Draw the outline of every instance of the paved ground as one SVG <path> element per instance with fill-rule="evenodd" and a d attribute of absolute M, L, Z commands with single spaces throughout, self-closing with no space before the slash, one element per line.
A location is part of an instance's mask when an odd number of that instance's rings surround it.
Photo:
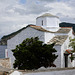
<path fill-rule="evenodd" d="M 27 72 L 21 72 L 25 75 L 75 75 L 75 68 L 63 68 L 61 69 L 62 68 L 58 69 L 46 70 L 34 71 L 27 71 L 29 72 L 25 71 Z"/>
<path fill-rule="evenodd" d="M 23 75 L 75 75 L 75 69 L 72 70 L 68 70 L 56 71 L 45 72 L 41 72 L 31 73 L 27 73 Z"/>
<path fill-rule="evenodd" d="M 50 69 L 46 70 L 48 69 L 42 70 L 38 70 L 30 71 L 32 70 L 29 71 L 25 70 L 27 71 L 23 70 L 17 70 L 18 71 L 23 73 L 23 75 L 75 75 L 75 68 L 60 68 L 56 69 Z M 8 75 L 3 73 L 6 73 L 4 72 L 11 73 L 16 70 L 10 70 L 12 69 L 10 69 L 4 68 L 0 66 L 0 75 Z M 19 73 L 19 75 L 20 75 L 20 74 Z"/>

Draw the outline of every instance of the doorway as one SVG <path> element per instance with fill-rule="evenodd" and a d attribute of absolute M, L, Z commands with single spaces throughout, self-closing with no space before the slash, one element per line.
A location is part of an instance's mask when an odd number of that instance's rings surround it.
<path fill-rule="evenodd" d="M 65 67 L 68 67 L 68 54 L 64 54 L 65 58 Z"/>

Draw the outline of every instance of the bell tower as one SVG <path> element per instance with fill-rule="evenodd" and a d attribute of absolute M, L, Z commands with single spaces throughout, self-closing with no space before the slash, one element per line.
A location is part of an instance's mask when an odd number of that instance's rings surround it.
<path fill-rule="evenodd" d="M 43 15 L 36 18 L 36 25 L 39 26 L 40 26 L 50 31 L 53 31 L 54 32 L 58 30 L 59 28 L 59 24 L 60 22 L 59 17 L 53 15 L 48 13 L 44 14 Z"/>

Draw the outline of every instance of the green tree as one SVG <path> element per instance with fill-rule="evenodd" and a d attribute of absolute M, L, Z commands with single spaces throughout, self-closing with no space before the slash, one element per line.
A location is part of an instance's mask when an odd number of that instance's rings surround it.
<path fill-rule="evenodd" d="M 52 47 L 54 47 L 54 43 L 49 45 L 45 44 L 41 41 L 40 42 L 38 37 L 33 38 L 32 36 L 32 38 L 28 38 L 21 43 L 22 44 L 17 45 L 15 49 L 13 50 L 12 51 L 15 58 L 14 68 L 18 67 L 18 69 L 24 69 L 22 70 L 27 69 L 36 69 L 41 67 L 42 66 L 46 67 L 51 66 L 52 66 L 53 63 L 58 56 L 59 55 L 55 55 L 55 52 L 58 52 Z"/>
<path fill-rule="evenodd" d="M 74 53 L 75 51 L 75 37 L 74 39 L 70 39 L 70 45 L 68 46 L 72 47 Z"/>
<path fill-rule="evenodd" d="M 74 60 L 75 57 L 74 57 L 73 53 L 75 53 L 75 37 L 74 39 L 70 39 L 70 43 L 69 46 L 72 47 L 73 51 L 72 49 L 72 54 L 70 58 L 72 60 Z"/>

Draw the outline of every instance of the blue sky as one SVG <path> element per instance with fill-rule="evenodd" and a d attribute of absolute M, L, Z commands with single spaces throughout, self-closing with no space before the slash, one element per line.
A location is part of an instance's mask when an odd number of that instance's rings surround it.
<path fill-rule="evenodd" d="M 75 0 L 0 0 L 0 37 L 3 37 L 1 36 L 7 35 L 17 30 L 22 28 L 23 27 L 24 27 L 29 24 L 36 24 L 36 17 L 38 17 L 38 16 L 48 12 L 49 13 L 50 13 L 59 17 L 61 22 L 64 22 L 75 23 Z"/>
<path fill-rule="evenodd" d="M 25 4 L 26 2 L 26 0 L 20 0 L 20 3 Z"/>
<path fill-rule="evenodd" d="M 62 0 L 57 0 L 59 2 Z"/>

